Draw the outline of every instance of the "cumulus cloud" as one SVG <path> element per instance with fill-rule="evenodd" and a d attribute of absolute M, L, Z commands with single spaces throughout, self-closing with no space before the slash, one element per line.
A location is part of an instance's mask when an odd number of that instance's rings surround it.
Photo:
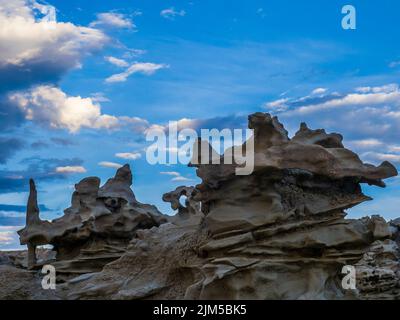
<path fill-rule="evenodd" d="M 155 73 L 157 71 L 161 69 L 168 68 L 169 66 L 165 64 L 146 63 L 140 62 L 136 62 L 123 72 L 121 73 L 115 74 L 109 77 L 105 80 L 107 83 L 124 82 L 126 81 L 129 76 L 133 74 L 138 73 L 146 75 L 151 75 Z"/>
<path fill-rule="evenodd" d="M 136 160 L 140 158 L 141 158 L 142 155 L 140 153 L 134 152 L 132 153 L 117 153 L 114 155 L 118 158 L 130 160 Z"/>
<path fill-rule="evenodd" d="M 174 20 L 176 18 L 174 17 L 180 16 L 182 17 L 186 15 L 186 12 L 183 10 L 178 11 L 173 7 L 169 7 L 171 8 L 163 9 L 160 13 L 160 15 L 165 18 L 170 20 Z"/>
<path fill-rule="evenodd" d="M 81 128 L 117 130 L 125 127 L 133 131 L 143 133 L 149 125 L 148 121 L 137 117 L 130 117 L 124 116 L 118 117 L 102 113 L 100 104 L 96 103 L 92 98 L 85 98 L 78 96 L 69 96 L 60 89 L 52 86 L 38 86 L 26 91 L 22 91 L 10 94 L 9 101 L 22 111 L 26 119 L 41 124 L 42 126 L 57 129 L 65 129 L 72 133 L 77 133 Z"/>
<path fill-rule="evenodd" d="M 106 161 L 103 161 L 98 163 L 99 166 L 109 168 L 113 168 L 118 169 L 122 167 L 122 165 L 118 163 Z"/>
<path fill-rule="evenodd" d="M 118 124 L 118 119 L 113 116 L 101 113 L 100 105 L 93 102 L 92 98 L 83 98 L 79 96 L 69 96 L 58 88 L 50 86 L 38 86 L 26 92 L 20 92 L 10 95 L 10 101 L 18 106 L 24 113 L 26 119 L 40 123 L 53 128 L 62 129 L 66 129 L 71 132 L 76 132 L 83 128 L 93 128 L 98 129 L 102 128 L 109 129 L 115 128 Z"/>
<path fill-rule="evenodd" d="M 55 172 L 58 173 L 67 173 L 65 174 L 74 173 L 85 173 L 86 171 L 86 169 L 82 166 L 64 166 L 62 167 L 56 167 Z"/>
<path fill-rule="evenodd" d="M 127 16 L 123 14 L 110 12 L 105 12 L 107 13 L 100 13 L 96 15 L 97 19 L 97 20 L 93 21 L 89 26 L 92 27 L 96 27 L 117 28 L 126 28 L 130 29 L 136 27 L 132 20 L 127 17 Z"/>
<path fill-rule="evenodd" d="M 41 5 L 31 0 L 0 0 L 0 84 L 1 90 L 8 90 L 26 86 L 37 83 L 52 81 L 58 80 L 62 74 L 71 69 L 79 66 L 83 57 L 102 48 L 108 40 L 107 36 L 101 31 L 93 28 L 83 27 L 66 22 L 57 22 L 55 15 L 55 7 Z"/>
<path fill-rule="evenodd" d="M 110 56 L 106 56 L 105 59 L 108 62 L 116 66 L 121 67 L 128 67 L 129 65 L 130 64 L 126 61 L 122 59 Z"/>

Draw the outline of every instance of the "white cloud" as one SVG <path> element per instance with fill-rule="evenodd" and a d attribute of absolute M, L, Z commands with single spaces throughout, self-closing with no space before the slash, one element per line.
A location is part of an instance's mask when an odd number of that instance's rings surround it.
<path fill-rule="evenodd" d="M 373 138 L 369 139 L 365 139 L 349 141 L 349 144 L 356 147 L 361 148 L 365 148 L 378 147 L 383 145 L 383 142 L 377 139 Z"/>
<path fill-rule="evenodd" d="M 388 161 L 400 166 L 400 148 L 398 142 L 400 135 L 400 89 L 398 84 L 385 84 L 387 85 L 358 87 L 352 92 L 345 94 L 327 94 L 319 96 L 307 96 L 293 99 L 289 99 L 285 102 L 286 110 L 274 111 L 292 135 L 296 132 L 300 121 L 307 122 L 310 128 L 325 128 L 327 132 L 339 132 L 345 137 L 345 145 L 361 153 L 361 157 L 366 161 L 377 164 L 383 161 Z"/>
<path fill-rule="evenodd" d="M 323 110 L 336 109 L 344 107 L 359 106 L 375 106 L 393 104 L 391 105 L 400 106 L 400 91 L 397 84 L 390 85 L 379 87 L 368 87 L 356 88 L 357 93 L 352 93 L 339 97 L 333 98 L 323 102 L 319 103 L 305 105 L 298 107 L 291 112 L 298 114 L 303 114 L 312 113 Z"/>
<path fill-rule="evenodd" d="M 312 91 L 312 95 L 318 95 L 323 94 L 327 92 L 327 89 L 325 88 L 317 88 Z"/>
<path fill-rule="evenodd" d="M 90 25 L 92 27 L 102 27 L 123 28 L 134 28 L 136 27 L 132 20 L 127 17 L 123 14 L 108 12 L 104 13 L 100 13 L 95 16 L 97 16 L 97 20 L 92 22 Z"/>
<path fill-rule="evenodd" d="M 147 120 L 136 117 L 121 116 L 119 117 L 102 113 L 100 104 L 96 103 L 97 98 L 85 98 L 78 96 L 69 96 L 60 89 L 52 86 L 37 86 L 30 90 L 17 92 L 9 95 L 9 101 L 20 109 L 24 114 L 26 119 L 54 129 L 65 129 L 72 133 L 76 133 L 83 128 L 116 130 L 124 127 L 138 133 L 144 133 L 146 129 L 150 126 Z"/>
<path fill-rule="evenodd" d="M 170 8 L 162 10 L 160 13 L 161 16 L 165 18 L 170 20 L 174 20 L 175 17 L 180 16 L 185 16 L 186 14 L 187 13 L 183 10 L 177 11 L 174 7 L 170 7 Z"/>
<path fill-rule="evenodd" d="M 110 56 L 106 56 L 105 59 L 105 60 L 114 65 L 120 67 L 126 67 L 130 64 L 126 61 L 125 60 Z"/>
<path fill-rule="evenodd" d="M 111 100 L 105 96 L 103 92 L 98 92 L 91 94 L 91 98 L 93 102 L 110 102 Z"/>
<path fill-rule="evenodd" d="M 114 155 L 118 158 L 120 158 L 130 160 L 136 160 L 140 158 L 141 158 L 142 155 L 139 153 L 117 153 Z"/>
<path fill-rule="evenodd" d="M 101 161 L 103 162 L 99 162 L 98 165 L 102 167 L 113 168 L 118 169 L 122 167 L 122 165 L 118 163 L 111 162 L 105 161 Z"/>
<path fill-rule="evenodd" d="M 167 171 L 169 172 L 160 172 L 160 174 L 165 175 L 173 176 L 178 177 L 180 176 L 180 173 L 172 171 Z"/>
<path fill-rule="evenodd" d="M 282 98 L 265 104 L 264 107 L 271 110 L 272 112 L 277 111 L 283 111 L 287 109 L 287 104 L 286 104 L 289 100 L 289 98 Z"/>
<path fill-rule="evenodd" d="M 101 129 L 99 128 L 111 129 L 117 127 L 119 123 L 118 118 L 113 116 L 101 113 L 100 105 L 96 103 L 90 98 L 83 98 L 79 96 L 68 96 L 58 88 L 50 86 L 38 86 L 29 91 L 15 93 L 9 96 L 10 101 L 14 103 L 24 112 L 26 119 L 40 123 L 52 128 L 65 129 L 73 133 L 78 131 L 82 128 L 90 128 Z"/>
<path fill-rule="evenodd" d="M 389 66 L 391 68 L 395 68 L 399 66 L 400 66 L 400 61 L 394 61 L 390 63 Z"/>
<path fill-rule="evenodd" d="M 55 15 L 55 8 L 48 5 L 40 5 L 36 1 L 20 0 L 16 0 L 10 1 L 0 0 L 0 67 L 9 66 L 27 67 L 32 64 L 47 67 L 52 66 L 58 70 L 66 70 L 79 66 L 82 56 L 102 48 L 108 39 L 100 30 L 84 27 L 77 26 L 71 23 L 63 22 L 57 22 Z"/>
<path fill-rule="evenodd" d="M 58 173 L 85 173 L 86 171 L 87 170 L 83 167 L 81 166 L 65 166 L 61 167 L 56 167 L 56 170 L 54 170 Z"/>
<path fill-rule="evenodd" d="M 21 230 L 24 226 L 0 226 L 0 250 L 13 250 L 22 248 L 19 243 L 19 239 L 18 237 L 17 230 Z"/>
<path fill-rule="evenodd" d="M 400 164 L 400 154 L 383 153 L 375 152 L 367 152 L 361 155 L 361 157 L 368 160 L 379 161 L 377 162 L 386 161 L 393 162 L 397 164 Z"/>
<path fill-rule="evenodd" d="M 121 127 L 123 126 L 137 133 L 146 133 L 146 131 L 149 127 L 150 125 L 148 121 L 144 119 L 138 117 L 134 117 L 122 116 L 118 118 Z"/>
<path fill-rule="evenodd" d="M 398 145 L 389 145 L 388 147 L 388 151 L 391 152 L 395 152 L 400 153 L 400 146 Z"/>
<path fill-rule="evenodd" d="M 170 180 L 173 182 L 182 182 L 193 181 L 192 179 L 188 178 L 187 178 L 183 176 L 178 172 L 172 171 L 167 171 L 165 172 L 160 172 L 160 174 L 169 176 L 174 177 Z"/>
<path fill-rule="evenodd" d="M 191 181 L 193 180 L 182 176 L 178 176 L 180 177 L 176 177 L 170 180 L 176 182 L 182 182 Z"/>
<path fill-rule="evenodd" d="M 151 75 L 155 73 L 157 71 L 161 69 L 168 68 L 169 66 L 164 64 L 146 63 L 141 63 L 137 62 L 130 66 L 128 69 L 121 73 L 115 74 L 111 76 L 105 80 L 107 83 L 124 82 L 126 81 L 129 76 L 136 73 L 140 73 L 146 75 Z"/>
<path fill-rule="evenodd" d="M 0 231 L 0 244 L 3 245 L 11 244 L 12 243 L 14 238 L 13 239 L 14 232 L 10 231 Z"/>

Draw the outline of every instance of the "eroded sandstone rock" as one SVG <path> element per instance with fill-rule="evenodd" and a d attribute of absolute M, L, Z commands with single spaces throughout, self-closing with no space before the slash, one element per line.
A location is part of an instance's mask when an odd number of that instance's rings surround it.
<path fill-rule="evenodd" d="M 117 170 L 115 177 L 108 180 L 104 186 L 100 188 L 100 179 L 96 177 L 85 178 L 75 185 L 75 190 L 72 196 L 71 207 L 65 210 L 65 215 L 51 222 L 40 220 L 36 197 L 36 192 L 33 181 L 31 181 L 31 193 L 28 201 L 27 226 L 18 232 L 21 240 L 21 244 L 27 244 L 29 248 L 34 248 L 29 251 L 28 265 L 33 268 L 35 264 L 32 252 L 36 246 L 46 244 L 52 245 L 57 254 L 56 260 L 53 264 L 59 273 L 74 274 L 80 274 L 89 272 L 100 271 L 104 265 L 118 258 L 124 253 L 129 242 L 137 230 L 157 226 L 167 221 L 166 217 L 159 212 L 155 206 L 142 204 L 137 201 L 130 187 L 132 183 L 132 175 L 128 164 Z"/>
<path fill-rule="evenodd" d="M 277 118 L 263 113 L 249 115 L 249 128 L 254 129 L 255 167 L 253 174 L 241 176 L 235 174 L 238 164 L 193 164 L 202 182 L 194 187 L 180 187 L 162 197 L 178 212 L 175 217 L 167 219 L 151 206 L 139 204 L 129 187 L 132 179 L 129 168 L 124 167 L 100 189 L 97 178 L 86 178 L 76 186 L 71 205 L 63 217 L 52 222 L 36 221 L 20 232 L 22 242 L 36 244 L 51 243 L 57 252 L 55 267 L 78 275 L 67 279 L 57 288 L 57 298 L 70 299 L 380 299 L 399 299 L 400 280 L 399 265 L 400 225 L 397 219 L 388 223 L 381 217 L 375 216 L 358 219 L 346 219 L 346 209 L 372 199 L 362 193 L 361 182 L 384 188 L 384 179 L 397 175 L 397 169 L 387 161 L 378 166 L 363 163 L 357 155 L 343 146 L 341 134 L 327 134 L 323 129 L 311 130 L 303 123 L 292 139 Z M 357 288 L 348 290 L 342 286 L 342 266 L 353 266 L 357 272 Z M 180 200 L 182 196 L 187 196 L 183 205 Z M 95 268 L 92 261 L 101 261 Z"/>

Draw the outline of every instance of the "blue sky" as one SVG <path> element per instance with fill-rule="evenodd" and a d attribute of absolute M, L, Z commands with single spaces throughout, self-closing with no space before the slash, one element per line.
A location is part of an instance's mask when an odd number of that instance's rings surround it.
<path fill-rule="evenodd" d="M 194 170 L 183 165 L 151 166 L 145 160 L 144 130 L 153 125 L 163 125 L 173 120 L 188 119 L 194 127 L 245 128 L 247 114 L 258 111 L 270 112 L 278 117 L 292 135 L 297 129 L 300 122 L 305 121 L 313 128 L 322 128 L 343 134 L 345 145 L 359 154 L 363 160 L 375 164 L 388 160 L 400 167 L 400 90 L 398 86 L 400 71 L 400 51 L 398 15 L 400 11 L 400 2 L 393 0 L 346 1 L 294 0 L 245 1 L 154 1 L 144 0 L 94 1 L 82 0 L 56 1 L 0 0 L 0 249 L 15 248 L 17 241 L 14 231 L 24 214 L 20 207 L 11 208 L 3 205 L 24 205 L 27 197 L 27 179 L 34 176 L 38 185 L 40 203 L 45 206 L 40 215 L 48 220 L 59 215 L 69 204 L 74 183 L 87 176 L 98 176 L 104 181 L 114 174 L 116 164 L 130 163 L 134 176 L 134 192 L 140 201 L 157 205 L 162 212 L 171 213 L 168 204 L 161 202 L 162 194 L 182 184 L 198 183 Z M 379 213 L 388 219 L 399 216 L 398 209 L 400 203 L 399 178 L 388 179 L 386 189 L 364 187 L 365 192 L 375 199 L 349 211 L 350 218 Z M 342 7 L 346 4 L 354 5 L 357 13 L 357 30 L 345 30 L 341 27 Z"/>

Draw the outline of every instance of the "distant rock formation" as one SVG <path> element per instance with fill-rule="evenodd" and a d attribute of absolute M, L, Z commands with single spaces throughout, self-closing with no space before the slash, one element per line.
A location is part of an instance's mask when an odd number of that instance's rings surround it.
<path fill-rule="evenodd" d="M 347 209 L 371 199 L 362 193 L 360 183 L 384 187 L 384 179 L 397 175 L 397 169 L 387 161 L 378 166 L 363 163 L 357 155 L 343 146 L 341 134 L 328 134 L 323 130 L 310 130 L 304 122 L 292 139 L 277 118 L 264 113 L 256 113 L 249 116 L 249 128 L 254 129 L 255 167 L 253 174 L 241 176 L 235 174 L 238 164 L 193 164 L 202 182 L 194 187 L 180 187 L 162 196 L 177 213 L 174 217 L 165 217 L 152 206 L 139 204 L 130 189 L 131 177 L 129 167 L 124 167 L 100 189 L 98 178 L 86 178 L 76 185 L 71 207 L 65 211 L 65 216 L 50 223 L 34 219 L 20 232 L 21 242 L 33 247 L 45 243 L 52 244 L 57 253 L 56 261 L 51 263 L 62 273 L 70 275 L 60 278 L 55 297 L 65 299 L 327 299 L 400 299 L 400 219 L 387 223 L 382 217 L 375 216 L 358 219 L 345 219 Z M 355 269 L 356 289 L 342 287 L 344 265 Z M 35 195 L 31 186 L 32 196 L 28 210 L 28 216 L 35 216 Z M 181 197 L 186 197 L 185 203 L 181 203 Z"/>
<path fill-rule="evenodd" d="M 132 183 L 132 175 L 128 164 L 117 170 L 115 177 L 108 180 L 104 186 L 100 188 L 100 179 L 96 177 L 85 178 L 75 185 L 75 190 L 72 196 L 71 207 L 65 210 L 64 216 L 51 222 L 40 220 L 36 197 L 36 189 L 31 179 L 31 190 L 28 202 L 27 221 L 27 226 L 18 232 L 21 240 L 21 244 L 27 244 L 29 252 L 28 267 L 34 269 L 36 261 L 34 250 L 37 245 L 51 244 L 56 252 L 56 260 L 53 264 L 57 269 L 57 273 L 78 274 L 99 271 L 108 263 L 118 258 L 124 253 L 129 242 L 138 229 L 149 228 L 165 223 L 167 219 L 154 206 L 138 203 L 130 187 Z"/>

